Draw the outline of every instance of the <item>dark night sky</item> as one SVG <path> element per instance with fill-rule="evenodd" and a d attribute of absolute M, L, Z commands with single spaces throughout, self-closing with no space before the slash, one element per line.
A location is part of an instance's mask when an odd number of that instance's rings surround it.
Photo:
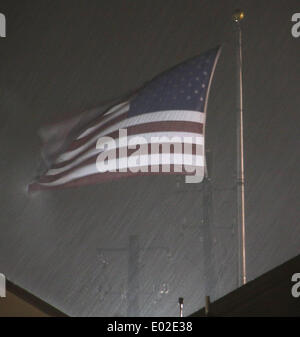
<path fill-rule="evenodd" d="M 27 195 L 26 187 L 35 174 L 39 162 L 40 144 L 37 133 L 40 127 L 99 105 L 108 98 L 117 97 L 139 86 L 160 72 L 184 60 L 222 43 L 223 49 L 212 86 L 208 109 L 207 144 L 213 155 L 212 179 L 213 183 L 212 248 L 209 270 L 212 300 L 221 297 L 236 287 L 236 246 L 234 184 L 235 156 L 235 75 L 234 37 L 231 15 L 236 6 L 246 10 L 246 18 L 243 24 L 244 45 L 245 127 L 247 254 L 248 276 L 251 280 L 300 253 L 299 201 L 299 106 L 300 40 L 291 36 L 291 15 L 300 10 L 297 0 L 254 0 L 250 1 L 216 0 L 190 0 L 34 1 L 0 0 L 0 11 L 7 17 L 7 38 L 0 40 L 0 145 L 1 151 L 0 174 L 1 197 L 0 210 L 0 269 L 10 280 L 70 315 L 124 316 L 129 315 L 178 315 L 177 297 L 185 297 L 185 315 L 194 312 L 204 305 L 206 268 L 204 262 L 202 186 L 185 185 L 180 177 L 142 177 L 74 189 L 39 193 L 32 196 Z M 138 244 L 138 268 L 132 267 L 127 248 L 134 238 Z"/>

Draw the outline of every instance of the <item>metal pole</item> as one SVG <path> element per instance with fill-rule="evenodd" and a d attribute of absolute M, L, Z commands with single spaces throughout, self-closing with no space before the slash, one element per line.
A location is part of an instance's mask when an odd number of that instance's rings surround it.
<path fill-rule="evenodd" d="M 180 314 L 179 312 L 181 319 L 183 316 L 183 308 L 184 300 L 181 296 L 178 301 L 179 303 L 179 304 Z"/>
<path fill-rule="evenodd" d="M 233 14 L 233 19 L 236 24 L 236 36 L 237 44 L 236 48 L 237 56 L 237 66 L 238 84 L 237 101 L 238 105 L 237 114 L 237 215 L 238 237 L 238 272 L 239 286 L 245 285 L 247 280 L 246 275 L 246 248 L 245 225 L 245 189 L 244 166 L 244 147 L 243 124 L 243 79 L 242 64 L 242 37 L 241 22 L 244 17 L 244 11 L 238 10 Z"/>
<path fill-rule="evenodd" d="M 207 166 L 206 175 L 203 182 L 203 247 L 204 261 L 204 265 L 205 295 L 212 295 L 213 286 L 215 285 L 216 281 L 213 259 L 212 252 L 212 223 L 213 225 L 212 216 L 212 211 L 213 207 L 212 202 L 213 202 L 212 195 L 212 181 L 211 177 L 212 167 L 212 159 L 213 157 L 211 152 L 207 150 L 206 153 L 206 164 Z"/>

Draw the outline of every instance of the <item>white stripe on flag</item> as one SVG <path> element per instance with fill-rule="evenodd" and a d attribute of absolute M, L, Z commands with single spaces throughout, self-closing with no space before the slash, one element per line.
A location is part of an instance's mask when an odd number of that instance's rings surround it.
<path fill-rule="evenodd" d="M 128 162 L 128 157 L 118 159 L 108 160 L 105 166 L 108 172 L 116 167 L 120 170 L 128 169 L 128 170 L 136 168 L 145 166 L 145 163 L 149 163 L 148 165 L 156 166 L 161 165 L 191 165 L 199 167 L 204 167 L 204 156 L 202 155 L 181 154 L 173 153 L 165 153 L 161 154 L 153 154 L 138 156 L 140 164 L 135 161 L 131 160 L 130 156 Z M 39 185 L 46 186 L 56 186 L 64 184 L 80 178 L 88 176 L 94 174 L 102 174 L 106 172 L 99 172 L 98 167 L 100 166 L 95 163 L 78 169 L 73 171 L 65 176 L 55 181 L 48 183 L 42 183 Z"/>
<path fill-rule="evenodd" d="M 176 110 L 172 110 L 168 111 L 158 111 L 156 112 L 143 114 L 138 116 L 129 118 L 118 123 L 112 126 L 107 128 L 93 137 L 81 146 L 71 151 L 66 152 L 60 155 L 57 159 L 56 163 L 60 163 L 69 160 L 73 158 L 85 150 L 91 145 L 96 142 L 99 137 L 103 136 L 119 129 L 126 128 L 137 125 L 148 123 L 168 121 L 172 121 L 191 122 L 197 123 L 204 124 L 205 120 L 205 114 L 201 112 L 196 111 Z"/>
<path fill-rule="evenodd" d="M 103 120 L 104 121 L 100 121 L 94 126 L 89 128 L 80 134 L 77 138 L 78 139 L 80 139 L 88 135 L 104 124 L 113 119 L 128 111 L 130 107 L 129 103 L 128 102 L 124 102 L 124 103 L 118 105 L 112 108 L 106 113 L 102 116 L 104 117 L 108 117 Z"/>
<path fill-rule="evenodd" d="M 186 132 L 153 132 L 151 133 L 146 133 L 128 136 L 127 141 L 133 146 L 132 142 L 136 137 L 137 142 L 141 137 L 149 144 L 155 144 L 159 143 L 163 136 L 164 143 L 176 143 L 189 144 L 204 145 L 204 136 L 200 134 L 196 133 Z M 50 169 L 47 173 L 46 176 L 56 175 L 72 168 L 78 165 L 84 161 L 104 151 L 96 147 L 87 152 L 83 154 L 83 155 L 67 165 L 63 166 L 64 167 Z M 110 150 L 117 149 L 119 148 L 119 143 L 123 144 L 126 138 L 122 137 L 111 141 L 111 143 L 106 143 Z M 160 138 L 156 140 L 153 138 Z M 181 141 L 178 140 L 181 139 Z"/>

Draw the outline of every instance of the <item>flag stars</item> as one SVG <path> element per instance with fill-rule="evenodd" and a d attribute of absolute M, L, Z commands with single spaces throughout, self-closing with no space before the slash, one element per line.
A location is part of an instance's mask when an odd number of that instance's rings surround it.
<path fill-rule="evenodd" d="M 202 110 L 205 104 L 209 77 L 211 73 L 214 55 L 207 54 L 204 58 L 197 57 L 163 75 L 152 81 L 151 86 L 146 86 L 148 90 L 139 93 L 133 100 L 130 109 L 129 115 L 131 116 L 149 112 L 167 110 L 178 110 L 182 109 L 193 110 Z M 210 62 L 206 62 L 208 58 Z"/>

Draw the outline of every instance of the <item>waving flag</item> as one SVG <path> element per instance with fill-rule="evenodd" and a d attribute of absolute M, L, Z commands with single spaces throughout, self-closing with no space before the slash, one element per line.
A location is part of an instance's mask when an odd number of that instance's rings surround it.
<path fill-rule="evenodd" d="M 169 70 L 158 76 L 125 101 L 107 109 L 104 113 L 97 114 L 97 110 L 93 111 L 91 121 L 83 126 L 76 117 L 71 122 L 57 126 L 49 133 L 56 134 L 56 149 L 62 149 L 51 155 L 51 161 L 46 172 L 38 178 L 29 186 L 30 190 L 68 187 L 101 182 L 118 178 L 138 175 L 167 174 L 184 174 L 188 176 L 187 182 L 200 182 L 204 176 L 205 163 L 204 136 L 207 104 L 210 86 L 221 48 L 215 48 L 201 55 L 195 57 Z"/>

